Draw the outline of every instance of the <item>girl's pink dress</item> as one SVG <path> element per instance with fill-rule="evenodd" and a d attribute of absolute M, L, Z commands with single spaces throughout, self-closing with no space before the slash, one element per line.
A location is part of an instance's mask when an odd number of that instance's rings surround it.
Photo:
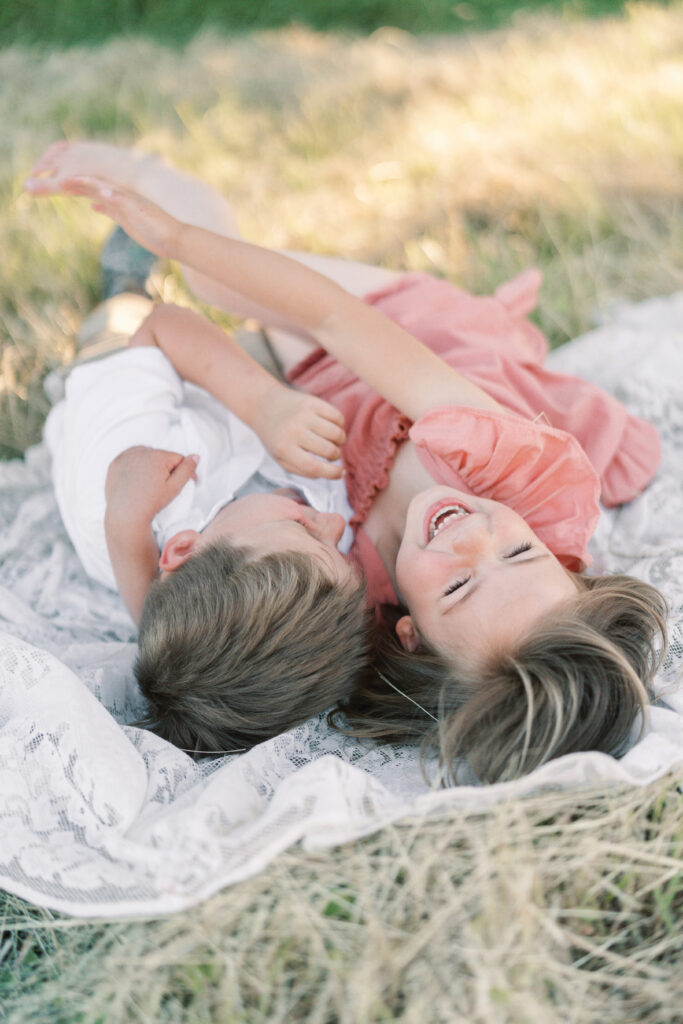
<path fill-rule="evenodd" d="M 590 383 L 543 368 L 548 346 L 543 334 L 525 318 L 535 305 L 541 278 L 538 271 L 530 270 L 499 287 L 493 297 L 474 297 L 441 280 L 417 272 L 400 277 L 387 288 L 366 297 L 365 301 L 390 317 L 510 411 L 503 414 L 456 406 L 443 406 L 430 411 L 414 424 L 320 348 L 290 373 L 291 383 L 332 403 L 345 414 L 347 439 L 343 454 L 349 498 L 354 511 L 355 539 L 351 555 L 367 576 L 370 604 L 398 602 L 378 555 L 361 527 L 374 498 L 387 484 L 397 445 L 410 436 L 434 481 L 505 503 L 521 514 L 544 543 L 568 567 L 578 571 L 591 562 L 585 547 L 598 521 L 600 496 L 607 507 L 627 502 L 647 486 L 659 465 L 661 454 L 657 431 L 648 423 L 629 414 L 620 402 Z"/>

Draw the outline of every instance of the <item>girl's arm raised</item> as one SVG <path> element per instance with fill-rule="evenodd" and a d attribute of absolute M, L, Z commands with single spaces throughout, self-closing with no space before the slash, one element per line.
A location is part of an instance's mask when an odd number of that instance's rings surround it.
<path fill-rule="evenodd" d="M 207 229 L 230 238 L 241 238 L 239 226 L 231 205 L 217 190 L 193 175 L 179 170 L 157 156 L 140 151 L 99 142 L 84 141 L 54 142 L 34 164 L 24 186 L 30 194 L 37 197 L 62 194 L 66 190 L 63 185 L 75 177 L 105 178 L 112 187 L 128 190 L 154 202 L 168 213 L 186 223 Z M 266 308 L 251 302 L 228 286 L 186 265 L 180 265 L 190 289 L 204 302 L 238 316 L 255 318 L 272 328 L 281 328 L 291 333 L 296 328 Z M 388 270 L 310 253 L 287 253 L 294 259 L 337 281 L 349 292 L 360 295 L 383 288 L 396 274 Z"/>
<path fill-rule="evenodd" d="M 173 258 L 219 280 L 252 301 L 271 310 L 315 338 L 317 342 L 386 399 L 414 420 L 435 406 L 449 404 L 500 410 L 498 403 L 431 352 L 424 345 L 393 322 L 317 272 L 278 253 L 178 221 L 145 198 L 113 187 L 103 179 L 75 179 L 63 183 L 63 190 L 92 198 L 94 209 L 111 217 L 141 244 L 165 258 Z"/>

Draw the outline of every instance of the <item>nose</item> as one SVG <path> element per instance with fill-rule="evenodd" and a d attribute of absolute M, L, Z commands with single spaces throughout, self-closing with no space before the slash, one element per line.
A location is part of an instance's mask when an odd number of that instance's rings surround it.
<path fill-rule="evenodd" d="M 338 513 L 319 513 L 315 521 L 315 525 L 320 539 L 335 546 L 337 546 L 345 530 L 346 522 L 343 516 Z"/>
<path fill-rule="evenodd" d="M 478 558 L 495 557 L 497 538 L 488 518 L 473 517 L 463 523 L 457 525 L 451 530 L 446 530 L 443 535 L 444 549 L 459 556 L 466 552 Z"/>

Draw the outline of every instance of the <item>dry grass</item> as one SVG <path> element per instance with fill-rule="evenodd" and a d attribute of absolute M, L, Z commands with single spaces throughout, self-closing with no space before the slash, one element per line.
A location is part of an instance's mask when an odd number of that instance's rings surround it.
<path fill-rule="evenodd" d="M 551 794 L 501 806 L 482 816 L 458 814 L 386 830 L 362 843 L 315 856 L 291 850 L 258 877 L 226 891 L 184 915 L 145 923 L 96 924 L 59 918 L 8 899 L 4 907 L 5 957 L 18 974 L 0 984 L 5 1018 L 15 1024 L 32 1021 L 139 1024 L 173 1022 L 352 1024 L 400 1020 L 414 1024 L 620 1024 L 635 1021 L 657 1024 L 679 1021 L 683 984 L 677 964 L 683 950 L 679 918 L 683 908 L 682 843 L 679 788 L 669 780 L 640 791 L 589 795 L 573 802 L 564 794 Z"/>
<path fill-rule="evenodd" d="M 619 295 L 638 298 L 682 287 L 683 7 L 676 2 L 667 9 L 637 6 L 624 21 L 565 25 L 527 22 L 508 32 L 465 40 L 418 41 L 395 31 L 347 41 L 298 31 L 232 41 L 201 37 L 180 57 L 146 42 L 114 42 L 99 50 L 0 53 L 0 193 L 4 214 L 0 222 L 0 447 L 14 454 L 38 437 L 45 407 L 38 388 L 42 371 L 69 356 L 73 327 L 97 297 L 97 252 L 108 227 L 75 201 L 30 201 L 19 188 L 32 159 L 55 137 L 97 136 L 158 150 L 233 196 L 246 234 L 270 245 L 307 248 L 448 275 L 481 292 L 533 261 L 547 275 L 538 320 L 557 343 L 589 326 L 591 311 Z M 156 922 L 100 925 L 59 918 L 7 897 L 1 907 L 0 1021 L 31 1022 L 326 1022 L 406 1021 L 475 1024 L 625 1023 L 670 1024 L 683 1020 L 680 976 L 682 879 L 680 797 L 675 779 L 638 792 L 544 796 L 470 816 L 389 829 L 361 844 L 314 856 L 291 851 L 261 875 L 180 916 Z M 168 298 L 183 291 L 171 270 L 159 286 Z"/>

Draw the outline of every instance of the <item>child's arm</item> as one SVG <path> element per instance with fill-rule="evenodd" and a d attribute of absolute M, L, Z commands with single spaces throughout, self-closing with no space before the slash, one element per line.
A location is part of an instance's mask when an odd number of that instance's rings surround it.
<path fill-rule="evenodd" d="M 288 387 L 275 379 L 243 350 L 232 337 L 193 311 L 172 305 L 157 305 L 130 341 L 130 346 L 157 346 L 163 351 L 181 378 L 201 386 L 208 391 L 255 431 L 270 454 L 288 471 L 311 477 L 339 478 L 343 470 L 334 462 L 341 456 L 341 446 L 345 440 L 343 415 L 326 401 Z"/>
<path fill-rule="evenodd" d="M 105 179 L 80 179 L 63 182 L 63 190 L 92 198 L 94 209 L 112 217 L 136 240 L 162 257 L 174 258 L 224 282 L 248 299 L 268 308 L 313 336 L 320 344 L 379 393 L 414 420 L 441 403 L 500 410 L 501 406 L 392 321 L 316 272 L 280 254 L 179 222 L 147 199 L 111 186 Z"/>
<path fill-rule="evenodd" d="M 27 191 L 37 197 L 63 193 L 63 184 L 75 176 L 102 177 L 114 186 L 129 190 L 154 202 L 164 210 L 185 222 L 231 238 L 240 238 L 240 230 L 231 205 L 219 192 L 195 176 L 177 169 L 157 156 L 100 142 L 84 141 L 60 141 L 49 146 L 33 166 L 25 185 Z M 239 316 L 255 318 L 273 328 L 279 327 L 293 333 L 297 327 L 268 309 L 239 294 L 228 285 L 181 263 L 182 273 L 192 291 L 205 302 Z M 382 288 L 398 274 L 388 270 L 310 253 L 293 253 L 293 258 L 336 280 L 351 294 L 363 295 Z"/>
<path fill-rule="evenodd" d="M 154 517 L 177 496 L 188 481 L 196 475 L 196 457 L 138 446 L 125 451 L 110 463 L 105 486 L 106 505 L 105 520 L 105 532 L 108 550 L 119 592 L 135 623 L 139 622 L 141 611 L 149 586 L 158 574 L 159 551 L 151 526 Z"/>

